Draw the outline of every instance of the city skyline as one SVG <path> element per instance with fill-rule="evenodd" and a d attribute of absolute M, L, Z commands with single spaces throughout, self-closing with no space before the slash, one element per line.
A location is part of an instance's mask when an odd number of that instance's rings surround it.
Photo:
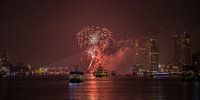
<path fill-rule="evenodd" d="M 22 1 L 21 3 L 17 1 L 2 1 L 1 6 L 0 12 L 2 13 L 1 20 L 1 26 L 0 31 L 1 35 L 1 45 L 0 50 L 8 50 L 12 53 L 12 57 L 11 61 L 15 63 L 18 62 L 24 62 L 27 64 L 39 65 L 42 64 L 47 64 L 58 59 L 64 58 L 80 52 L 80 50 L 76 42 L 76 34 L 83 26 L 88 25 L 95 25 L 99 26 L 108 27 L 115 35 L 118 34 L 127 36 L 134 37 L 138 35 L 144 36 L 148 33 L 155 33 L 159 34 L 160 58 L 160 62 L 165 64 L 170 63 L 170 53 L 168 52 L 171 48 L 170 43 L 171 33 L 176 32 L 181 33 L 185 31 L 191 33 L 192 39 L 192 52 L 200 51 L 200 49 L 198 46 L 198 41 L 200 29 L 199 22 L 198 3 L 194 2 L 164 1 L 166 2 L 155 1 L 149 2 L 129 1 L 131 0 L 123 1 L 97 1 L 99 0 L 89 1 L 91 0 L 82 1 L 76 0 L 78 1 L 54 2 L 50 2 L 46 3 L 41 1 Z"/>
<path fill-rule="evenodd" d="M 200 40 L 200 6 L 198 1 L 190 0 L 111 0 L 1 0 L 0 3 L 0 84 L 0 100 L 80 100 L 172 100 L 200 100 L 200 48 L 199 44 Z"/>

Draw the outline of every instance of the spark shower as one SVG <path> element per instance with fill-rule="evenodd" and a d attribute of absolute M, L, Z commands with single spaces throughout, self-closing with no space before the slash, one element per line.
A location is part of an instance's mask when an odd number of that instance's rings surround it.
<path fill-rule="evenodd" d="M 108 55 L 108 48 L 111 47 L 114 42 L 113 35 L 113 34 L 108 28 L 102 27 L 104 28 L 92 26 L 85 26 L 87 27 L 83 27 L 77 34 L 77 37 L 76 37 L 81 50 L 84 57 L 86 56 L 87 59 L 90 59 L 90 63 L 88 67 L 88 70 L 91 70 L 93 66 L 94 67 L 95 67 L 100 64 L 103 64 L 103 60 L 102 59 Z"/>

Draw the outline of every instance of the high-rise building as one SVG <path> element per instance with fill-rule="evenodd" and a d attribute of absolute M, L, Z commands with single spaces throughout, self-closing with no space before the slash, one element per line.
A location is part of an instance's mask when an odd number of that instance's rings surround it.
<path fill-rule="evenodd" d="M 1 52 L 1 61 L 4 62 L 8 62 L 9 58 L 9 52 L 5 50 L 6 51 Z"/>
<path fill-rule="evenodd" d="M 193 53 L 192 56 L 192 63 L 194 72 L 196 72 L 200 73 L 200 52 L 196 52 L 198 53 Z"/>
<path fill-rule="evenodd" d="M 159 51 L 158 38 L 156 36 L 152 36 L 150 39 L 150 71 L 158 71 L 159 59 Z"/>
<path fill-rule="evenodd" d="M 182 48 L 181 43 L 181 35 L 177 33 L 172 33 L 171 43 L 172 49 L 172 57 L 171 61 L 173 66 L 179 66 L 181 63 L 181 46 Z"/>
<path fill-rule="evenodd" d="M 187 65 L 191 63 L 191 40 L 190 33 L 185 32 L 181 34 L 179 33 L 173 33 L 172 36 L 171 42 L 172 44 L 171 43 L 172 47 L 172 64 L 175 65 Z"/>
<path fill-rule="evenodd" d="M 4 51 L 0 53 L 0 75 L 4 74 L 8 74 L 10 72 L 10 68 L 13 66 L 9 63 L 8 59 L 9 61 L 9 52 L 8 51 Z"/>
<path fill-rule="evenodd" d="M 184 33 L 173 33 L 172 36 L 171 40 L 172 52 L 172 65 L 177 66 L 179 66 L 180 70 L 183 68 L 180 66 L 189 65 L 191 64 L 191 38 L 190 33 L 186 32 L 182 32 Z"/>
<path fill-rule="evenodd" d="M 182 51 L 181 58 L 181 64 L 184 65 L 190 65 L 191 63 L 191 40 L 190 33 L 186 32 L 184 32 L 181 36 L 181 44 L 182 48 L 181 53 Z"/>
<path fill-rule="evenodd" d="M 150 65 L 149 64 L 149 43 L 148 38 L 142 37 L 140 37 L 136 39 L 135 42 L 135 60 L 137 61 L 135 61 L 137 65 L 141 66 L 142 68 L 147 70 L 148 69 Z"/>

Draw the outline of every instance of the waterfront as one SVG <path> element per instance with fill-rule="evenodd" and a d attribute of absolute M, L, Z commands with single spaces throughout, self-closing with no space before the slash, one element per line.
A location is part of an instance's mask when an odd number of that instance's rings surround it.
<path fill-rule="evenodd" d="M 90 79 L 86 79 L 85 82 L 77 84 L 68 83 L 67 79 L 62 78 L 34 79 L 35 80 L 30 79 L 22 80 L 23 79 L 13 80 L 2 80 L 0 90 L 0 99 L 3 100 L 14 100 L 12 99 L 19 100 L 74 100 L 113 100 L 111 99 L 118 100 L 199 100 L 200 98 L 199 94 L 200 94 L 200 82 L 184 82 L 176 80 L 172 81 L 173 80 L 137 80 L 130 77 L 113 77 L 115 78 L 108 77 L 110 78 Z"/>

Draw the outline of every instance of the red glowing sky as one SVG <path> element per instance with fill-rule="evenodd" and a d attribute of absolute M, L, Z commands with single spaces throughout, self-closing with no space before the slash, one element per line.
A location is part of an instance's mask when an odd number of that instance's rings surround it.
<path fill-rule="evenodd" d="M 148 32 L 155 32 L 160 34 L 160 40 L 161 62 L 165 63 L 169 62 L 170 37 L 170 33 L 176 31 L 188 30 L 193 33 L 192 38 L 193 44 L 193 51 L 200 51 L 197 43 L 200 36 L 199 35 L 200 30 L 199 21 L 200 16 L 199 12 L 199 8 L 198 2 L 186 2 L 180 1 L 168 0 L 164 2 L 159 0 L 143 2 L 139 0 L 138 1 L 128 0 L 69 0 L 61 1 L 56 0 L 52 1 L 34 0 L 18 0 L 14 1 L 10 0 L 8 1 L 0 1 L 0 14 L 1 12 L 0 21 L 0 50 L 7 50 L 11 51 L 12 55 L 11 62 L 21 62 L 30 63 L 34 65 L 46 64 L 69 56 L 75 54 L 80 51 L 76 41 L 76 34 L 83 26 L 88 25 L 95 25 L 100 26 L 107 27 L 115 33 L 133 36 L 141 33 L 144 35 Z"/>

